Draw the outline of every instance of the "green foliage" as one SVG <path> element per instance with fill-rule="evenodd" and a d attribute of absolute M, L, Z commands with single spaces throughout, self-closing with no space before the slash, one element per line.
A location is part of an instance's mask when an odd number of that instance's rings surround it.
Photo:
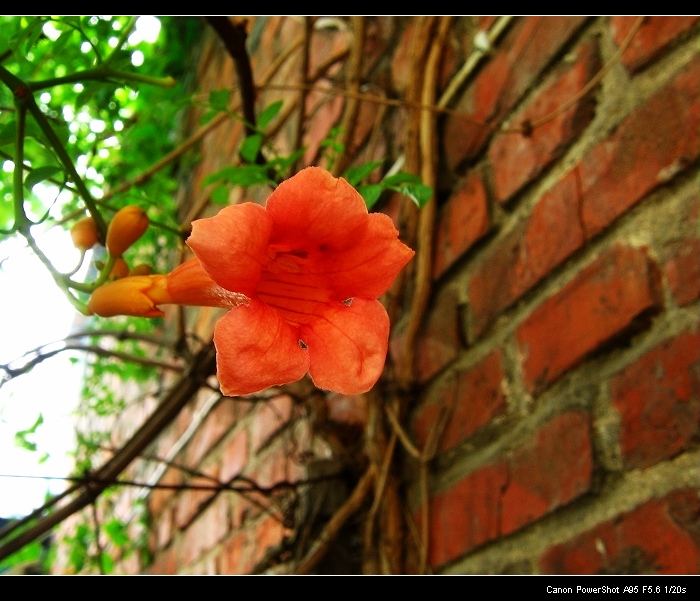
<path fill-rule="evenodd" d="M 40 413 L 37 419 L 31 427 L 25 430 L 22 430 L 15 433 L 15 443 L 19 447 L 32 452 L 37 451 L 37 444 L 34 442 L 28 439 L 29 436 L 35 434 L 38 427 L 44 423 L 43 415 Z"/>

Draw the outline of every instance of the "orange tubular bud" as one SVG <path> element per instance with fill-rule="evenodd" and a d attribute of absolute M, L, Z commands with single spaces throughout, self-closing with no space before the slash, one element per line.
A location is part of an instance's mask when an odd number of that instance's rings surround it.
<path fill-rule="evenodd" d="M 119 210 L 115 215 L 108 227 L 106 243 L 107 249 L 110 255 L 114 257 L 119 257 L 137 240 L 144 234 L 148 227 L 149 223 L 147 215 L 141 208 L 134 205 L 130 205 Z"/>
<path fill-rule="evenodd" d="M 138 264 L 131 269 L 128 276 L 140 276 L 149 275 L 153 272 L 150 266 L 145 264 Z"/>
<path fill-rule="evenodd" d="M 109 275 L 109 279 L 114 280 L 120 279 L 125 277 L 129 275 L 129 267 L 122 257 L 118 257 L 115 261 L 114 265 Z"/>
<path fill-rule="evenodd" d="M 160 317 L 164 313 L 155 305 L 172 302 L 167 289 L 166 276 L 160 275 L 136 276 L 123 278 L 99 287 L 92 294 L 88 303 L 88 312 L 104 317 L 110 317 L 118 315 L 127 315 L 145 317 Z"/>
<path fill-rule="evenodd" d="M 99 236 L 98 230 L 95 221 L 91 216 L 87 216 L 76 222 L 72 227 L 70 233 L 74 246 L 80 250 L 85 251 L 91 248 L 97 243 Z"/>

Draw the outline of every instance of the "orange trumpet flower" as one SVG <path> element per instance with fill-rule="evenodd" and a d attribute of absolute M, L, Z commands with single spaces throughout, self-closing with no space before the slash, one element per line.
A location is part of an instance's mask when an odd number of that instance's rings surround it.
<path fill-rule="evenodd" d="M 195 221 L 187 243 L 197 256 L 166 276 L 128 277 L 103 286 L 94 292 L 90 309 L 104 316 L 103 301 L 112 316 L 122 309 L 150 317 L 160 313 L 156 305 L 170 302 L 231 308 L 215 325 L 214 340 L 217 351 L 217 369 L 222 392 L 229 396 L 247 394 L 300 379 L 308 372 L 317 387 L 347 394 L 358 394 L 370 390 L 382 373 L 386 357 L 390 324 L 385 308 L 376 299 L 387 290 L 401 269 L 408 263 L 415 253 L 398 240 L 398 233 L 388 215 L 368 213 L 361 195 L 344 180 L 335 178 L 323 169 L 310 167 L 279 185 L 267 201 L 266 208 L 249 202 L 224 208 L 214 217 Z"/>

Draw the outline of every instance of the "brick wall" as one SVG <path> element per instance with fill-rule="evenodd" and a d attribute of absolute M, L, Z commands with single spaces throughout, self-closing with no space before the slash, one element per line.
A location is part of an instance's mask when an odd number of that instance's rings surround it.
<path fill-rule="evenodd" d="M 198 415 L 201 423 L 160 481 L 173 484 L 222 483 L 240 490 L 156 490 L 150 495 L 152 563 L 123 569 L 153 573 L 242 573 L 296 570 L 315 537 L 349 495 L 378 447 L 391 459 L 377 521 L 378 558 L 368 562 L 365 522 L 373 518 L 371 494 L 339 534 L 318 571 L 417 571 L 424 551 L 428 571 L 459 573 L 700 573 L 700 356 L 698 184 L 700 67 L 697 17 L 648 17 L 616 59 L 637 18 L 528 17 L 511 19 L 487 55 L 478 55 L 474 36 L 504 23 L 492 17 L 454 18 L 440 35 L 441 20 L 384 17 L 359 20 L 318 19 L 310 39 L 308 74 L 327 64 L 316 85 L 351 86 L 353 47 L 363 38 L 359 92 L 410 101 L 432 48 L 442 40 L 435 98 L 439 98 L 472 56 L 480 59 L 446 105 L 452 111 L 433 117 L 435 213 L 429 232 L 419 233 L 424 218 L 398 197 L 384 198 L 377 207 L 391 215 L 417 253 L 403 283 L 384 298 L 394 319 L 387 373 L 372 394 L 352 398 L 315 390 L 307 381 L 251 399 L 211 398 L 216 392 L 204 389 L 155 447 L 155 454 L 166 456 Z M 348 162 L 386 159 L 386 168 L 405 153 L 406 168 L 423 174 L 426 162 L 414 159 L 420 110 L 360 100 L 347 131 Z M 235 160 L 242 126 L 227 120 L 201 141 L 201 158 L 182 190 L 183 217 L 214 214 L 201 179 Z M 250 20 L 248 41 L 257 82 L 304 31 L 304 19 L 269 17 Z M 305 95 L 304 164 L 318 164 L 320 143 L 343 118 L 352 99 L 315 90 Z M 233 64 L 216 39 L 205 39 L 198 67 L 202 91 L 236 86 Z M 413 446 L 421 451 L 438 435 L 426 462 L 408 452 L 381 414 L 384 406 L 393 405 Z M 283 153 L 294 149 L 298 111 L 290 108 L 273 139 Z M 411 352 L 405 350 L 417 297 L 429 279 L 429 297 Z M 300 82 L 301 54 L 298 49 L 276 72 L 271 83 Z M 187 310 L 185 320 L 201 337 L 210 334 L 217 312 Z M 259 106 L 283 98 L 286 109 L 299 99 L 299 90 L 262 89 Z M 429 259 L 426 282 L 418 283 L 420 254 Z M 253 189 L 247 197 L 263 202 L 270 190 Z"/>

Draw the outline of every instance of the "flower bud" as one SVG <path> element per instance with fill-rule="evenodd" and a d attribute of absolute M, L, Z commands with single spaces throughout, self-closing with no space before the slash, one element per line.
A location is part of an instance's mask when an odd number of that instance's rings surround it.
<path fill-rule="evenodd" d="M 115 261 L 114 265 L 109 275 L 109 280 L 115 280 L 123 278 L 128 276 L 130 272 L 129 267 L 125 260 L 119 256 Z"/>
<path fill-rule="evenodd" d="M 99 234 L 95 221 L 91 216 L 87 216 L 76 222 L 71 228 L 70 233 L 74 246 L 80 250 L 85 251 L 93 247 L 98 242 Z"/>
<path fill-rule="evenodd" d="M 149 265 L 145 264 L 138 264 L 132 268 L 129 273 L 129 276 L 137 276 L 149 275 L 152 273 L 152 269 Z"/>
<path fill-rule="evenodd" d="M 144 234 L 148 227 L 149 223 L 147 215 L 141 208 L 134 205 L 129 205 L 119 210 L 115 215 L 108 227 L 106 244 L 109 254 L 114 257 L 119 257 L 137 240 Z"/>
<path fill-rule="evenodd" d="M 145 317 L 158 317 L 163 315 L 162 311 L 155 305 L 170 302 L 165 276 L 158 275 L 138 276 L 126 277 L 100 286 L 92 294 L 88 303 L 88 310 L 90 314 L 94 314 L 104 317 L 110 317 L 118 315 L 127 315 Z"/>

